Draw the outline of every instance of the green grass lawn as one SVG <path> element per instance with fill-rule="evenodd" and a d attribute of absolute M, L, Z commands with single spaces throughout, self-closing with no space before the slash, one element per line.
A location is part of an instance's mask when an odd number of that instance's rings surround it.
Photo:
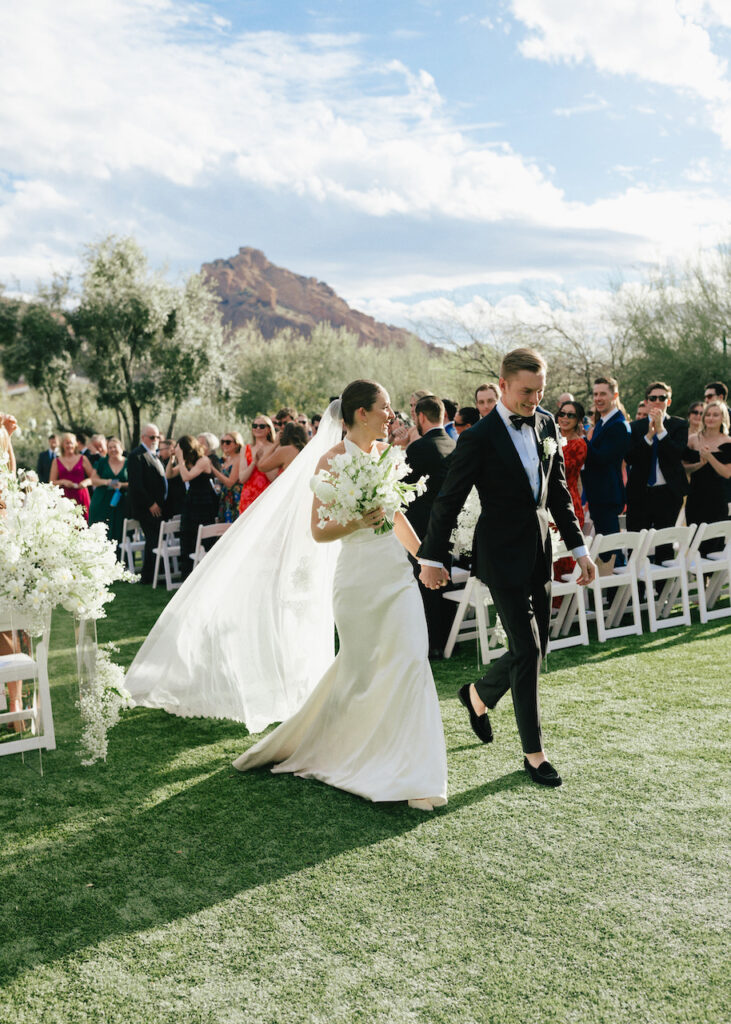
<path fill-rule="evenodd" d="M 179 719 L 143 708 L 127 713 L 111 735 L 108 763 L 81 768 L 76 752 L 79 734 L 71 618 L 56 615 L 50 664 L 58 749 L 45 755 L 42 779 L 36 754 L 0 757 L 3 863 L 0 956 L 0 1020 L 19 1024 L 150 1021 L 159 1024 L 414 1022 L 521 1024 L 631 1022 L 635 1024 L 718 1024 L 729 1020 L 728 947 L 728 692 L 731 679 L 731 633 L 729 620 L 552 654 L 541 688 L 547 751 L 565 779 L 555 792 L 533 786 L 525 775 L 509 697 L 493 714 L 496 741 L 485 748 L 474 739 L 455 690 L 478 674 L 473 644 L 436 669 L 449 760 L 449 805 L 429 815 L 398 805 L 372 804 L 317 783 L 261 771 L 240 775 L 230 761 L 253 742 L 241 724 Z M 121 584 L 99 640 L 116 639 L 126 665 L 168 598 L 165 593 Z"/>

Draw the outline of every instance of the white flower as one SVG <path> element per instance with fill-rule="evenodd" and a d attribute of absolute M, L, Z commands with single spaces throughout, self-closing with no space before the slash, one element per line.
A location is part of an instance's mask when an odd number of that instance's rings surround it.
<path fill-rule="evenodd" d="M 543 456 L 546 460 L 547 459 L 554 455 L 559 448 L 555 439 L 551 437 L 547 437 L 542 440 Z"/>

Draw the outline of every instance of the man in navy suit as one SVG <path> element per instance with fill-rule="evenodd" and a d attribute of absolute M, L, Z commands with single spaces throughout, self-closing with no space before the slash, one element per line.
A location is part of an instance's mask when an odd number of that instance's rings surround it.
<path fill-rule="evenodd" d="M 48 448 L 40 453 L 38 459 L 36 472 L 41 483 L 49 483 L 51 466 L 58 453 L 58 441 L 56 435 L 53 434 L 48 436 Z"/>
<path fill-rule="evenodd" d="M 600 377 L 595 380 L 593 388 L 593 403 L 599 418 L 592 431 L 587 436 L 587 453 L 582 479 L 591 517 L 597 534 L 605 536 L 619 532 L 619 517 L 625 505 L 625 492 L 622 464 L 629 451 L 631 441 L 630 428 L 619 406 L 618 382 L 612 377 Z M 608 570 L 623 557 L 619 552 L 603 554 L 600 559 Z"/>

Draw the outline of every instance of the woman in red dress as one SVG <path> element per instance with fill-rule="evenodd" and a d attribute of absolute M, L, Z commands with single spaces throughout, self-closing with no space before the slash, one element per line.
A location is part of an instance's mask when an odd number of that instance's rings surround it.
<path fill-rule="evenodd" d="M 583 435 L 583 423 L 585 411 L 581 403 L 567 400 L 561 403 L 557 415 L 557 420 L 562 441 L 562 447 L 567 485 L 572 498 L 575 513 L 580 526 L 584 526 L 584 512 L 581 500 L 580 473 L 585 461 L 587 452 L 587 443 Z M 563 576 L 572 572 L 575 564 L 573 558 L 567 557 L 556 561 L 554 565 L 554 579 L 561 580 Z"/>
<path fill-rule="evenodd" d="M 90 501 L 90 496 L 88 488 L 92 480 L 92 467 L 86 456 L 77 454 L 77 441 L 72 433 L 64 433 L 60 441 L 60 454 L 52 463 L 49 480 L 53 484 L 62 488 L 65 496 L 81 505 L 84 513 L 84 518 L 88 520 Z"/>
<path fill-rule="evenodd" d="M 239 509 L 239 515 L 261 494 L 278 475 L 276 470 L 264 474 L 256 464 L 273 451 L 275 444 L 275 432 L 273 423 L 267 415 L 257 415 L 252 424 L 252 444 L 246 445 L 239 457 L 239 481 L 242 485 Z"/>

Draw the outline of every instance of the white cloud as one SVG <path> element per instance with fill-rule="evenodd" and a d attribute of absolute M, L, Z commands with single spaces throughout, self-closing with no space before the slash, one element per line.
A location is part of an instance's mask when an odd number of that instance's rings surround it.
<path fill-rule="evenodd" d="M 708 26 L 731 23 L 728 0 L 627 0 L 613 0 L 609 4 L 587 6 L 568 0 L 512 0 L 514 14 L 532 33 L 519 45 L 523 56 L 539 60 L 573 62 L 590 61 L 601 71 L 617 75 L 630 76 L 697 95 L 707 103 L 713 126 L 727 146 L 731 147 L 731 119 L 727 113 L 731 102 L 731 88 L 727 62 L 715 54 Z"/>
<path fill-rule="evenodd" d="M 609 103 L 603 98 L 593 93 L 586 96 L 583 102 L 574 105 L 570 107 L 554 108 L 553 113 L 558 116 L 565 117 L 571 117 L 580 114 L 592 113 L 608 109 Z"/>

